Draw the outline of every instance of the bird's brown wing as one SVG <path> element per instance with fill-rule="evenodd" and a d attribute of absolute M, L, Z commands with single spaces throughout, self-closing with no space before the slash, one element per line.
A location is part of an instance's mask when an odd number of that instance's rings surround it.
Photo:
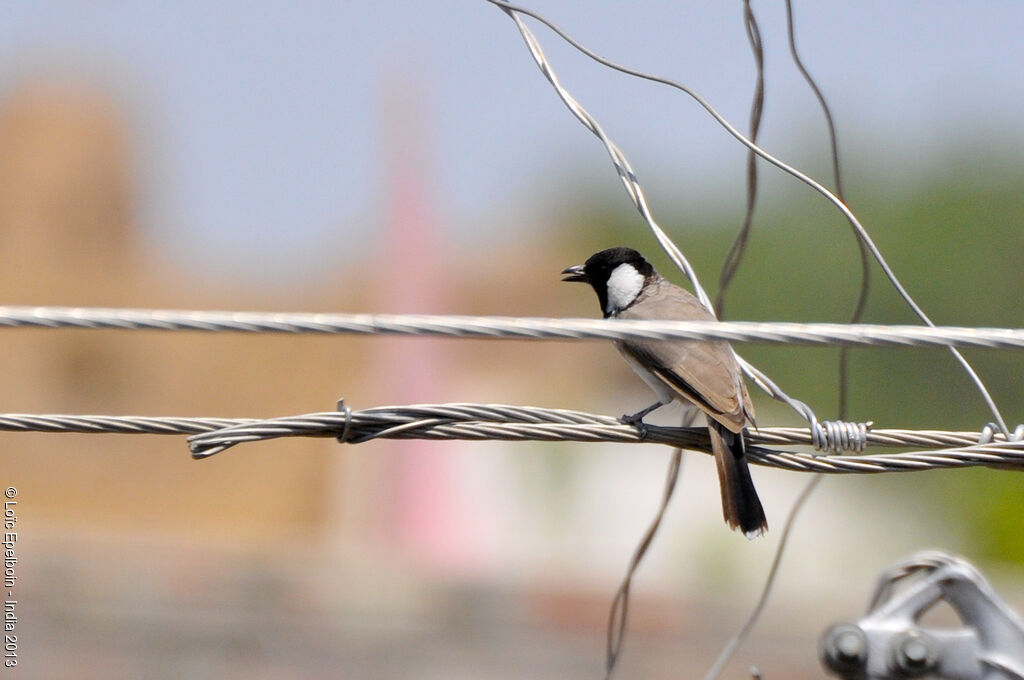
<path fill-rule="evenodd" d="M 753 413 L 739 367 L 728 343 L 724 341 L 695 341 L 691 342 L 631 340 L 619 343 L 621 348 L 650 370 L 684 399 L 694 404 L 731 431 L 740 432 Z M 644 293 L 635 304 L 618 314 L 617 319 L 649 319 L 713 321 L 714 317 L 689 292 L 662 279 L 657 286 Z"/>

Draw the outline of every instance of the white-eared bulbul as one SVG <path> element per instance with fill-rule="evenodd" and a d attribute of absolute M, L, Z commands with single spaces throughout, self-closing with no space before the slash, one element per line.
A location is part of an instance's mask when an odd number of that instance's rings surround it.
<path fill-rule="evenodd" d="M 744 432 L 748 422 L 753 422 L 754 412 L 736 357 L 727 341 L 627 340 L 613 343 L 633 369 L 658 396 L 658 402 L 632 415 L 623 417 L 623 422 L 640 425 L 644 416 L 675 399 L 695 406 L 705 413 L 720 483 L 724 518 L 731 528 L 740 530 L 750 539 L 767 532 L 766 519 L 745 458 Z M 640 253 L 624 246 L 596 252 L 584 264 L 565 268 L 563 281 L 589 282 L 598 296 L 604 317 L 612 319 L 714 321 L 714 315 L 701 305 L 695 296 L 660 276 Z"/>

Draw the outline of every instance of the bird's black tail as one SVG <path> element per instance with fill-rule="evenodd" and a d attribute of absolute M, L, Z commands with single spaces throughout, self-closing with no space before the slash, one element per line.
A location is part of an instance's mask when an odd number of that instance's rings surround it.
<path fill-rule="evenodd" d="M 753 482 L 745 455 L 745 445 L 742 433 L 734 433 L 713 419 L 708 417 L 708 425 L 720 484 L 724 519 L 731 528 L 741 530 L 749 540 L 767 532 L 767 521 Z"/>

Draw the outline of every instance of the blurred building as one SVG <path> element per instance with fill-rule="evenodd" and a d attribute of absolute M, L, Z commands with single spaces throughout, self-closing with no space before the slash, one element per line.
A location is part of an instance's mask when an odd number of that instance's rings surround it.
<path fill-rule="evenodd" d="M 53 82 L 26 85 L 0 99 L 0 291 L 6 304 L 184 307 L 195 305 L 231 308 L 252 297 L 222 285 L 184 278 L 147 250 L 135 219 L 136 178 L 126 122 L 107 98 L 80 85 Z M 189 465 L 185 441 L 145 437 L 26 437 L 8 434 L 3 440 L 5 472 L 19 481 L 38 515 L 95 526 L 160 527 L 169 531 L 263 539 L 323 524 L 331 461 L 321 441 L 287 442 L 285 455 L 253 450 L 258 464 L 227 460 L 204 466 Z M 341 352 L 323 340 L 304 343 L 269 337 L 255 343 L 246 338 L 103 332 L 41 332 L 28 330 L 5 333 L 0 398 L 3 411 L 123 414 L 240 415 L 289 413 L 296 408 L 294 394 L 331 394 L 360 371 L 359 353 Z M 309 307 L 332 304 L 323 294 L 310 291 Z M 302 372 L 293 366 L 298 358 L 327 370 Z M 284 302 L 267 295 L 266 306 L 279 308 Z"/>

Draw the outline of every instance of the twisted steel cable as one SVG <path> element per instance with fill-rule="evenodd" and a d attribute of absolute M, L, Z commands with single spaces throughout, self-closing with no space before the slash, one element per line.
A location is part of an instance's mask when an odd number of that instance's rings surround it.
<path fill-rule="evenodd" d="M 983 328 L 894 325 L 769 322 L 644 321 L 525 317 L 251 312 L 113 308 L 0 306 L 0 328 L 60 328 L 253 333 L 382 334 L 530 340 L 699 340 L 720 339 L 741 343 L 931 347 L 968 347 L 998 349 L 1024 349 L 1024 329 Z"/>
<path fill-rule="evenodd" d="M 189 444 L 195 458 L 205 458 L 240 443 L 286 437 L 340 437 L 347 431 L 346 443 L 357 444 L 380 438 L 397 439 L 607 442 L 660 444 L 710 452 L 707 428 L 685 428 L 648 425 L 643 429 L 621 423 L 616 417 L 569 410 L 510 405 L 453 403 L 374 407 L 366 409 L 323 412 L 263 420 L 247 419 L 76 415 L 0 414 L 0 431 L 22 432 L 190 435 Z M 999 432 L 986 444 L 982 432 L 887 429 L 866 432 L 867 447 L 926 448 L 921 451 L 856 455 L 830 455 L 774 450 L 768 446 L 811 445 L 811 433 L 805 428 L 782 427 L 751 430 L 748 454 L 753 463 L 795 471 L 835 473 L 875 473 L 978 466 L 1012 467 L 1024 464 L 1024 440 L 1009 441 Z"/>

